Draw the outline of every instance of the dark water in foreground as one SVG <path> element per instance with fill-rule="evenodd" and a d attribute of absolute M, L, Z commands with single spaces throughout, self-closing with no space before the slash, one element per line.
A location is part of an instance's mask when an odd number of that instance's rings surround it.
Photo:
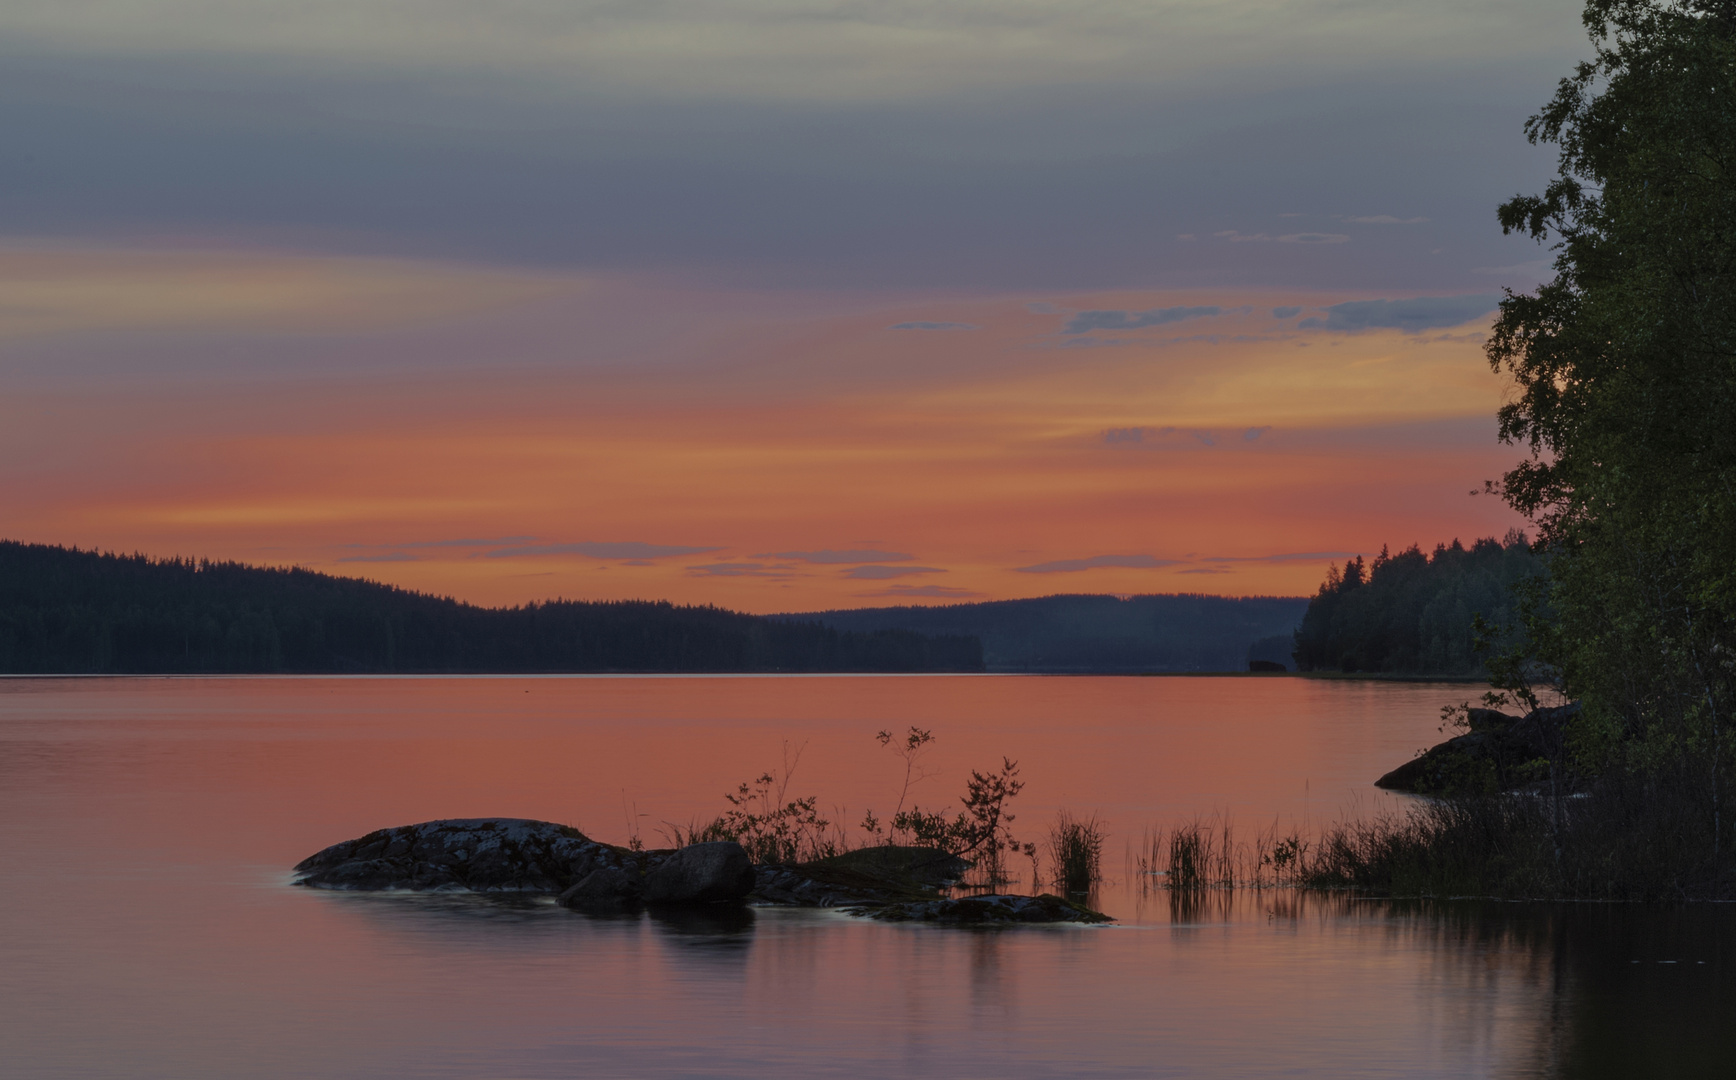
<path fill-rule="evenodd" d="M 1383 811 L 1394 804 L 1367 782 L 1437 736 L 1438 706 L 1466 696 L 1466 687 L 1313 683 L 1290 679 L 943 678 L 880 678 L 0 681 L 0 1077 L 674 1077 L 703 1076 L 1166 1077 L 1727 1077 L 1736 1075 L 1736 910 L 1473 904 L 1402 905 L 1268 891 L 1177 906 L 1166 892 L 1143 890 L 1128 861 L 1145 828 L 1196 813 L 1227 812 L 1246 827 Z M 932 778 L 915 791 L 929 805 L 954 799 L 966 769 L 1017 757 L 1027 782 L 1017 825 L 1035 839 L 1057 808 L 1101 813 L 1109 822 L 1108 882 L 1097 899 L 1119 926 L 976 932 L 864 923 L 826 912 L 761 910 L 724 920 L 588 919 L 539 902 L 315 893 L 286 886 L 288 866 L 320 846 L 382 826 L 441 816 L 512 815 L 566 820 L 608 841 L 717 813 L 723 791 L 779 762 L 785 745 L 805 746 L 791 789 L 849 810 L 890 810 L 901 770 L 871 734 L 914 723 L 937 731 Z"/>

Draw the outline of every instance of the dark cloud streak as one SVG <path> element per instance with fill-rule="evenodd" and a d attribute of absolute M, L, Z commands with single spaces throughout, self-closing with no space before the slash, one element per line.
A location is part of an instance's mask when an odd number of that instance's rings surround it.
<path fill-rule="evenodd" d="M 1136 554 L 1132 555 L 1102 555 L 1079 559 L 1058 560 L 1014 568 L 1015 572 L 1041 574 L 1082 572 L 1094 569 L 1109 568 L 1151 569 L 1176 565 L 1176 560 L 1159 559 L 1151 555 Z"/>
<path fill-rule="evenodd" d="M 799 561 L 825 565 L 871 563 L 906 562 L 914 558 L 912 554 L 868 549 L 856 549 L 838 550 L 824 549 L 811 551 L 790 551 L 760 554 L 756 557 Z"/>
<path fill-rule="evenodd" d="M 1060 331 L 1065 334 L 1082 334 L 1097 330 L 1129 330 L 1162 325 L 1189 319 L 1220 315 L 1223 309 L 1217 306 L 1180 306 L 1142 311 L 1096 310 L 1082 311 L 1072 316 Z"/>
<path fill-rule="evenodd" d="M 633 541 L 620 542 L 589 542 L 538 544 L 498 549 L 486 553 L 486 558 L 508 558 L 559 555 L 579 555 L 595 559 L 614 560 L 648 560 L 705 553 L 720 550 L 716 547 L 663 545 Z"/>
<path fill-rule="evenodd" d="M 1474 294 L 1457 296 L 1424 297 L 1402 300 L 1373 300 L 1345 302 L 1325 308 L 1326 316 L 1306 319 L 1298 323 L 1299 328 L 1353 331 L 1376 328 L 1396 328 L 1412 334 L 1427 329 L 1459 326 L 1492 313 L 1501 299 L 1497 294 Z"/>

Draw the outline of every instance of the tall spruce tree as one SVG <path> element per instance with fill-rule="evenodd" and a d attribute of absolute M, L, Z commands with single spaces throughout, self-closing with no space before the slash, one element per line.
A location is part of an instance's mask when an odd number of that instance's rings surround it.
<path fill-rule="evenodd" d="M 1728 847 L 1727 783 L 1731 714 L 1736 702 L 1736 0 L 1590 0 L 1583 17 L 1596 49 L 1525 129 L 1532 141 L 1559 145 L 1559 173 L 1542 195 L 1517 197 L 1500 208 L 1502 226 L 1554 244 L 1554 279 L 1531 295 L 1507 295 L 1486 352 L 1494 369 L 1511 374 L 1515 394 L 1500 414 L 1501 437 L 1531 451 L 1501 482 L 1506 499 L 1537 525 L 1539 550 L 1549 552 L 1548 619 L 1531 620 L 1532 646 L 1566 693 L 1585 702 L 1572 742 L 1583 765 L 1705 791 L 1715 853 Z"/>

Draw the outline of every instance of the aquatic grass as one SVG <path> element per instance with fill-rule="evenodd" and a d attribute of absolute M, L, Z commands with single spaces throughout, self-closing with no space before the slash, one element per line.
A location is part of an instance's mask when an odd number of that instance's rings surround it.
<path fill-rule="evenodd" d="M 1094 813 L 1088 817 L 1078 818 L 1065 809 L 1058 813 L 1049 833 L 1048 842 L 1049 853 L 1054 867 L 1055 883 L 1069 893 L 1088 893 L 1093 884 L 1101 879 L 1101 855 L 1106 833 L 1105 825 Z"/>
<path fill-rule="evenodd" d="M 1736 894 L 1736 876 L 1721 858 L 1709 823 L 1711 794 L 1703 766 L 1700 775 L 1669 776 L 1610 771 L 1578 795 L 1560 798 L 1530 792 L 1416 800 L 1402 809 L 1365 816 L 1351 816 L 1313 832 L 1274 824 L 1242 841 L 1226 815 L 1188 820 L 1166 829 L 1147 828 L 1132 862 L 1142 889 L 1167 889 L 1172 893 L 1275 888 L 1346 891 L 1377 897 L 1533 899 L 1666 902 L 1730 899 Z M 1726 803 L 1736 791 L 1721 792 Z"/>
<path fill-rule="evenodd" d="M 1174 891 L 1292 888 L 1304 885 L 1315 843 L 1293 826 L 1286 832 L 1277 821 L 1241 840 L 1236 827 L 1227 815 L 1217 815 L 1209 819 L 1197 818 L 1166 828 L 1146 828 L 1138 851 L 1131 856 L 1131 868 L 1144 889 L 1165 888 Z"/>

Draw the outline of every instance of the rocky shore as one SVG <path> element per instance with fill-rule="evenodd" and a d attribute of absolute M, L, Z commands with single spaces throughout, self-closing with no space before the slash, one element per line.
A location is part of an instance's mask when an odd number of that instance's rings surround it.
<path fill-rule="evenodd" d="M 1471 708 L 1466 713 L 1468 731 L 1433 747 L 1375 780 L 1377 788 L 1435 796 L 1482 795 L 1541 789 L 1548 784 L 1551 761 L 1561 762 L 1564 756 L 1565 723 L 1579 712 L 1578 702 L 1562 706 L 1536 709 L 1521 717 L 1489 709 Z M 1556 782 L 1571 788 L 1575 778 L 1557 773 Z"/>
<path fill-rule="evenodd" d="M 336 890 L 544 894 L 554 896 L 563 907 L 589 914 L 611 914 L 650 909 L 710 908 L 722 905 L 834 907 L 877 919 L 983 925 L 990 924 L 1108 921 L 1108 917 L 1057 897 L 945 897 L 939 890 L 957 881 L 971 864 L 932 847 L 872 846 L 810 863 L 755 866 L 742 846 L 733 842 L 700 843 L 677 849 L 633 850 L 593 841 L 569 826 L 528 819 L 440 819 L 381 830 L 325 848 L 295 866 L 297 886 Z"/>

